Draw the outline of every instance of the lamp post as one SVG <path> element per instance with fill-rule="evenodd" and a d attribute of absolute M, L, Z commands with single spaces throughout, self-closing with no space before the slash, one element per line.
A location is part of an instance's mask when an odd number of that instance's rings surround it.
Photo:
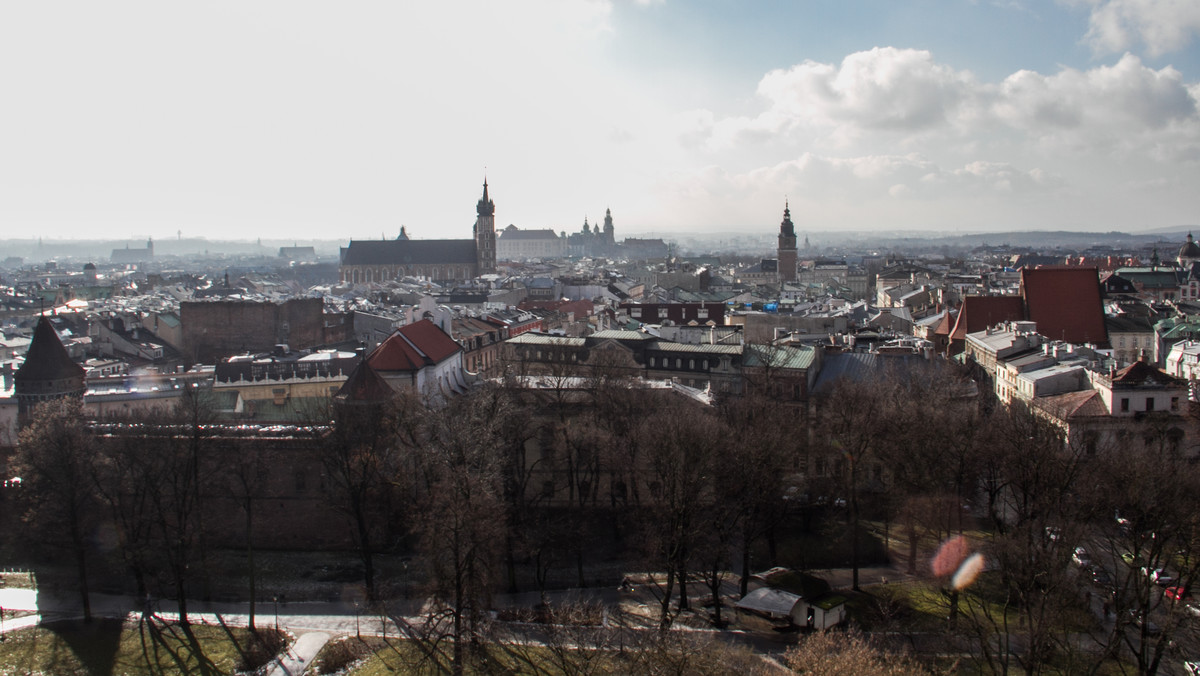
<path fill-rule="evenodd" d="M 278 596 L 273 596 L 272 600 L 274 604 L 275 628 L 276 632 L 280 631 L 279 630 L 278 613 Z"/>

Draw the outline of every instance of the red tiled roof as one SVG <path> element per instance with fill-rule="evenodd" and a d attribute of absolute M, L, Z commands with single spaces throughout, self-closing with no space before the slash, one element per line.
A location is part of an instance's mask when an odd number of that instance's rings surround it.
<path fill-rule="evenodd" d="M 1165 385 L 1176 385 L 1182 387 L 1185 381 L 1170 375 L 1143 361 L 1137 361 L 1116 372 L 1112 378 L 1112 384 L 1117 385 L 1137 385 L 1149 382 Z"/>
<path fill-rule="evenodd" d="M 967 296 L 963 299 L 953 331 L 950 336 L 952 340 L 965 340 L 966 334 L 985 330 L 990 326 L 1007 321 L 1024 320 L 1023 303 L 1019 296 Z"/>
<path fill-rule="evenodd" d="M 367 363 L 377 371 L 416 371 L 426 366 L 443 362 L 461 350 L 460 346 L 434 323 L 426 319 L 399 328 L 366 358 Z"/>
<path fill-rule="evenodd" d="M 959 314 L 957 310 L 949 310 L 943 314 L 942 318 L 932 332 L 935 335 L 941 335 L 948 336 L 953 333 L 956 319 Z"/>
<path fill-rule="evenodd" d="M 1078 343 L 1106 344 L 1108 340 L 1105 323 L 1097 268 L 1086 268 L 1058 266 L 1022 269 L 1020 285 L 1028 319 L 1037 323 L 1037 332 L 1050 339 Z"/>
<path fill-rule="evenodd" d="M 1034 405 L 1061 420 L 1071 421 L 1089 417 L 1104 417 L 1109 415 L 1109 411 L 1105 407 L 1100 393 L 1091 389 L 1082 391 L 1067 393 L 1034 399 Z"/>

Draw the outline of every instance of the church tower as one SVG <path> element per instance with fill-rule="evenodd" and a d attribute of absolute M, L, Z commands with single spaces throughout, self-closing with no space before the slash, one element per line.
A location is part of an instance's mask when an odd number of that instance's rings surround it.
<path fill-rule="evenodd" d="M 497 253 L 496 248 L 496 238 L 494 214 L 495 209 L 493 201 L 489 197 L 486 177 L 483 186 L 483 194 L 477 205 L 477 218 L 474 228 L 477 262 L 477 275 L 491 274 L 496 272 Z"/>
<path fill-rule="evenodd" d="M 603 226 L 603 235 L 605 246 L 612 247 L 615 243 L 615 236 L 613 220 L 611 214 L 611 209 L 606 209 L 606 213 Z"/>
<path fill-rule="evenodd" d="M 44 315 L 39 319 L 23 364 L 14 375 L 14 392 L 18 407 L 18 424 L 22 426 L 32 418 L 33 410 L 39 403 L 71 396 L 82 397 L 85 390 L 85 369 L 72 360 L 50 321 Z"/>
<path fill-rule="evenodd" d="M 792 221 L 790 217 L 790 208 L 785 200 L 785 209 L 779 232 L 777 253 L 778 263 L 778 274 L 780 282 L 794 282 L 797 277 L 797 239 Z"/>

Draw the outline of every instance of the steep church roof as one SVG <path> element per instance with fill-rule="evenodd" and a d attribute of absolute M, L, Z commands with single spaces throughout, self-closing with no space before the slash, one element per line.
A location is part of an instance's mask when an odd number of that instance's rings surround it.
<path fill-rule="evenodd" d="M 71 359 L 48 318 L 43 316 L 39 319 L 23 364 L 14 375 L 15 382 L 43 380 L 60 380 L 84 377 L 85 369 Z"/>
<path fill-rule="evenodd" d="M 334 397 L 338 400 L 357 403 L 370 403 L 386 401 L 394 396 L 395 392 L 387 383 L 367 362 L 363 361 L 359 363 Z"/>
<path fill-rule="evenodd" d="M 1025 301 L 1027 318 L 1037 323 L 1038 333 L 1049 338 L 1074 343 L 1088 343 L 1105 344 L 1108 340 L 1097 269 L 1088 267 L 1041 267 L 1022 269 L 1020 287 Z"/>
<path fill-rule="evenodd" d="M 452 240 L 423 240 L 400 239 L 396 240 L 352 240 L 343 251 L 342 266 L 361 265 L 459 264 L 473 264 L 477 263 L 476 243 L 474 239 Z"/>

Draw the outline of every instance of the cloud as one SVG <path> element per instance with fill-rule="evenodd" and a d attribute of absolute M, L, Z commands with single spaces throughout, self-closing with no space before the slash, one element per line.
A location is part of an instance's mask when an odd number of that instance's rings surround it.
<path fill-rule="evenodd" d="M 975 89 L 972 74 L 935 63 L 929 51 L 882 47 L 849 55 L 838 65 L 807 61 L 787 69 L 774 70 L 766 74 L 758 84 L 757 93 L 768 105 L 765 111 L 755 117 L 739 117 L 710 121 L 710 147 L 720 148 L 747 142 L 767 140 L 772 136 L 796 130 L 829 129 L 836 135 L 855 137 L 866 131 L 910 132 L 940 127 L 959 114 L 960 106 L 967 102 Z"/>
<path fill-rule="evenodd" d="M 749 196 L 769 198 L 773 195 L 791 195 L 803 199 L 852 202 L 885 199 L 908 199 L 937 200 L 953 195 L 993 195 L 1009 197 L 1052 193 L 1066 187 L 1066 180 L 1055 173 L 1037 168 L 1025 170 L 1008 163 L 977 160 L 955 167 L 946 168 L 919 154 L 840 157 L 805 153 L 797 158 L 743 172 L 728 172 L 716 166 L 673 179 L 672 189 L 678 196 L 693 200 L 722 200 Z"/>
<path fill-rule="evenodd" d="M 989 110 L 999 122 L 1034 139 L 1059 146 L 1096 151 L 1112 148 L 1158 154 L 1163 160 L 1195 148 L 1200 140 L 1200 121 L 1195 86 L 1186 85 L 1180 72 L 1169 66 L 1158 70 L 1147 67 L 1133 54 L 1125 54 L 1116 64 L 1083 71 L 1067 68 L 1050 77 L 1029 71 L 1020 71 L 1010 76 L 991 92 Z"/>
<path fill-rule="evenodd" d="M 1154 57 L 1183 49 L 1200 31 L 1200 4 L 1192 0 L 1084 0 L 1083 4 L 1090 5 L 1089 29 L 1083 40 L 1098 54 L 1118 53 L 1128 50 L 1140 43 L 1148 55 Z"/>
<path fill-rule="evenodd" d="M 707 111 L 692 111 L 679 129 L 684 144 L 717 152 L 747 146 L 772 144 L 788 140 L 807 143 L 812 147 L 845 151 L 853 147 L 902 151 L 934 145 L 971 145 L 969 152 L 979 153 L 981 147 L 1032 143 L 1048 150 L 1086 153 L 1120 151 L 1154 156 L 1161 160 L 1179 160 L 1200 155 L 1200 85 L 1188 84 L 1174 67 L 1149 68 L 1134 54 L 1126 54 L 1113 65 L 1084 70 L 1065 68 L 1050 76 L 1022 69 L 998 83 L 978 82 L 971 73 L 937 63 L 928 51 L 885 47 L 848 55 L 839 65 L 807 61 L 788 69 L 771 71 L 760 80 L 757 91 L 766 106 L 759 114 L 719 118 Z"/>

